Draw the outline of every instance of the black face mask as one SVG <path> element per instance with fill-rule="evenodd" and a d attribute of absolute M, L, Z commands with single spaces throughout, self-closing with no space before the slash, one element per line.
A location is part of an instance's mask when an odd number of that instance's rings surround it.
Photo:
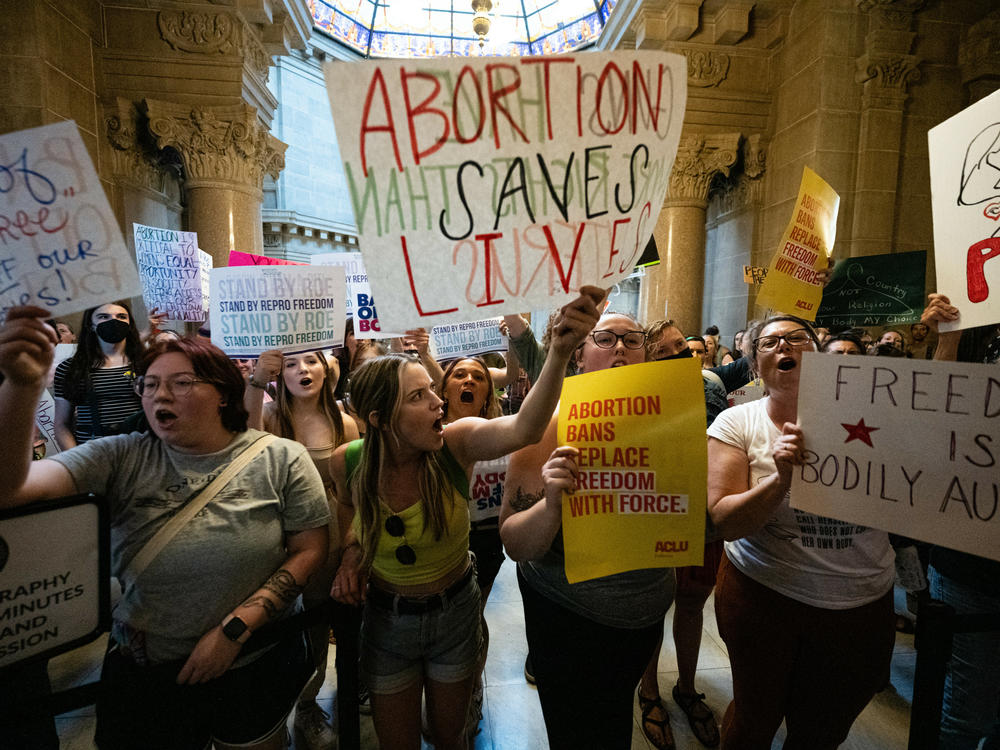
<path fill-rule="evenodd" d="M 129 323 L 122 320 L 113 319 L 101 322 L 96 326 L 95 330 L 98 337 L 106 343 L 113 344 L 120 342 L 126 338 L 130 329 Z"/>
<path fill-rule="evenodd" d="M 684 349 L 675 354 L 668 356 L 661 357 L 656 361 L 662 361 L 685 358 L 691 358 L 693 354 L 689 347 L 685 347 Z"/>

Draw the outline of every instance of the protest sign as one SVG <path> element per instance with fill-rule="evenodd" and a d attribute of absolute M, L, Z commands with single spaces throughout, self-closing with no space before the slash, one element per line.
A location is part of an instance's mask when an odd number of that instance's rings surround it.
<path fill-rule="evenodd" d="M 74 121 L 65 121 L 0 136 L 0 319 L 5 318 L 7 309 L 17 305 L 35 305 L 47 309 L 52 316 L 66 314 L 142 293 L 137 271 Z"/>
<path fill-rule="evenodd" d="M 772 258 L 756 300 L 758 306 L 797 315 L 814 321 L 822 294 L 822 284 L 817 279 L 817 271 L 826 270 L 835 239 L 840 197 L 825 181 L 809 168 L 805 166 L 797 200 L 793 209 L 792 217 L 778 245 L 778 250 Z"/>
<path fill-rule="evenodd" d="M 211 266 L 211 256 L 198 248 L 197 233 L 159 228 L 133 223 L 134 244 L 144 303 L 147 309 L 158 308 L 160 312 L 166 312 L 168 320 L 200 322 L 206 319 L 207 307 L 203 306 L 204 299 L 202 282 Z M 208 256 L 208 269 L 203 268 L 204 256 Z"/>
<path fill-rule="evenodd" d="M 230 250 L 228 261 L 229 266 L 245 266 L 268 265 L 309 265 L 307 264 L 237 251 Z"/>
<path fill-rule="evenodd" d="M 374 298 L 364 265 L 361 253 L 329 253 L 313 255 L 313 265 L 335 265 L 344 267 L 347 286 L 347 314 L 353 318 L 355 337 L 359 339 L 395 338 L 403 336 L 403 332 L 388 332 L 382 331 Z"/>
<path fill-rule="evenodd" d="M 758 285 L 762 284 L 767 274 L 768 268 L 748 265 L 743 265 L 743 278 L 745 283 Z"/>
<path fill-rule="evenodd" d="M 474 467 L 472 476 L 469 483 L 470 497 L 469 509 L 471 523 L 475 524 L 498 518 L 501 506 L 505 479 L 511 457 L 507 455 L 487 461 L 477 461 Z"/>
<path fill-rule="evenodd" d="M 345 288 L 343 269 L 335 267 L 264 265 L 260 266 L 241 266 L 213 269 L 211 276 L 211 325 L 212 342 L 232 357 L 251 358 L 271 349 L 292 353 L 337 346 L 343 343 L 345 323 L 344 310 Z"/>
<path fill-rule="evenodd" d="M 960 313 L 959 321 L 938 323 L 939 330 L 944 332 L 1000 322 L 1000 158 L 1000 91 L 996 91 L 928 131 L 928 136 L 937 291 L 948 296 Z"/>
<path fill-rule="evenodd" d="M 926 251 L 911 252 L 849 258 L 837 263 L 830 280 L 823 293 L 816 320 L 818 326 L 870 326 L 912 323 L 919 321 L 924 307 Z"/>
<path fill-rule="evenodd" d="M 909 360 L 904 358 L 842 357 L 807 352 L 803 355 L 799 391 L 799 421 L 805 436 L 805 464 L 792 472 L 791 507 L 852 524 L 869 526 L 1000 561 L 1000 476 L 996 466 L 1000 451 L 1000 374 L 993 365 Z M 839 540 L 817 538 L 833 548 Z"/>
<path fill-rule="evenodd" d="M 326 64 L 325 72 L 338 141 L 359 232 L 359 243 L 379 306 L 383 330 L 433 326 L 566 303 L 584 283 L 610 287 L 629 275 L 651 236 L 667 188 L 680 134 L 686 97 L 687 66 L 683 56 L 649 50 L 542 57 L 387 60 Z"/>
<path fill-rule="evenodd" d="M 562 524 L 567 578 L 571 583 L 631 570 L 702 564 L 705 526 L 707 457 L 706 420 L 702 381 L 697 361 L 690 359 L 638 364 L 575 376 L 564 382 L 559 409 L 558 428 L 559 445 L 571 445 L 580 449 L 578 484 L 574 494 L 564 493 L 562 503 Z M 612 398 L 607 394 L 629 394 Z"/>
<path fill-rule="evenodd" d="M 508 350 L 507 339 L 500 333 L 499 328 L 502 318 L 490 318 L 492 319 L 435 326 L 431 332 L 431 339 L 437 359 L 449 359 L 461 356 L 471 356 L 488 352 L 502 352 Z"/>
<path fill-rule="evenodd" d="M 202 308 L 204 314 L 200 321 L 204 321 L 207 318 L 210 307 L 210 285 L 211 271 L 214 266 L 214 262 L 211 254 L 199 249 L 200 269 L 200 289 L 202 300 Z"/>
<path fill-rule="evenodd" d="M 765 394 L 765 387 L 762 380 L 758 378 L 737 389 L 730 392 L 727 399 L 729 406 L 737 405 L 751 402 L 763 398 Z"/>
<path fill-rule="evenodd" d="M 110 577 L 109 525 L 104 504 L 92 496 L 82 496 L 33 504 L 12 510 L 0 511 L 0 668 L 30 659 L 50 657 L 94 639 L 110 625 L 109 581 Z"/>
<path fill-rule="evenodd" d="M 47 389 L 42 392 L 35 410 L 35 422 L 46 441 L 45 450 L 45 456 L 50 457 L 60 452 L 55 435 L 55 417 L 54 413 L 55 407 L 54 399 Z"/>

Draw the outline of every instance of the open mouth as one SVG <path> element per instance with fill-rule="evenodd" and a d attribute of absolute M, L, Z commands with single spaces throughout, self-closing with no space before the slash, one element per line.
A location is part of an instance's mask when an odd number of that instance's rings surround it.
<path fill-rule="evenodd" d="M 474 400 L 474 394 L 470 391 L 463 391 L 460 395 L 460 401 L 463 403 L 472 403 Z"/>
<path fill-rule="evenodd" d="M 433 424 L 433 428 L 435 432 L 439 433 L 443 431 L 443 418 L 439 417 L 439 418 L 435 420 Z"/>
<path fill-rule="evenodd" d="M 790 371 L 796 367 L 796 361 L 790 358 L 788 359 L 783 359 L 778 363 L 777 368 L 782 371 Z"/>
<path fill-rule="evenodd" d="M 162 426 L 166 426 L 172 423 L 177 419 L 176 414 L 166 409 L 157 409 L 154 413 L 154 417 L 157 423 Z"/>
<path fill-rule="evenodd" d="M 299 380 L 301 387 L 306 388 L 310 386 L 313 382 L 311 378 L 307 377 Z"/>

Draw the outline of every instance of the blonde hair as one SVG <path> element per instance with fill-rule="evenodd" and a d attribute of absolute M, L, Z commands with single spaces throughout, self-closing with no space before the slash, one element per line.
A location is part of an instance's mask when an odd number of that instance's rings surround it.
<path fill-rule="evenodd" d="M 404 396 L 401 382 L 406 367 L 410 365 L 422 366 L 416 356 L 394 353 L 375 358 L 362 364 L 352 378 L 351 396 L 353 404 L 367 425 L 359 463 L 347 481 L 361 524 L 362 569 L 368 569 L 374 559 L 384 517 L 379 488 L 382 470 L 393 450 L 402 441 L 398 427 L 399 411 Z M 440 540 L 448 524 L 445 496 L 450 496 L 453 488 L 440 450 L 423 453 L 416 483 L 419 499 L 423 501 L 425 530 L 429 525 L 435 540 Z M 367 421 L 373 412 L 377 415 L 376 424 Z"/>

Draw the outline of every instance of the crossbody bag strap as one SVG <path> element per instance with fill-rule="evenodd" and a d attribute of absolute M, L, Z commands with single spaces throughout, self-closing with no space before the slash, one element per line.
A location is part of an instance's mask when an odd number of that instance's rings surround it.
<path fill-rule="evenodd" d="M 233 478 L 237 474 L 266 449 L 277 438 L 271 434 L 265 434 L 250 444 L 208 485 L 163 525 L 133 558 L 121 576 L 122 583 L 127 586 L 127 592 L 133 588 L 136 580 L 151 562 L 186 524 L 216 496 Z"/>

